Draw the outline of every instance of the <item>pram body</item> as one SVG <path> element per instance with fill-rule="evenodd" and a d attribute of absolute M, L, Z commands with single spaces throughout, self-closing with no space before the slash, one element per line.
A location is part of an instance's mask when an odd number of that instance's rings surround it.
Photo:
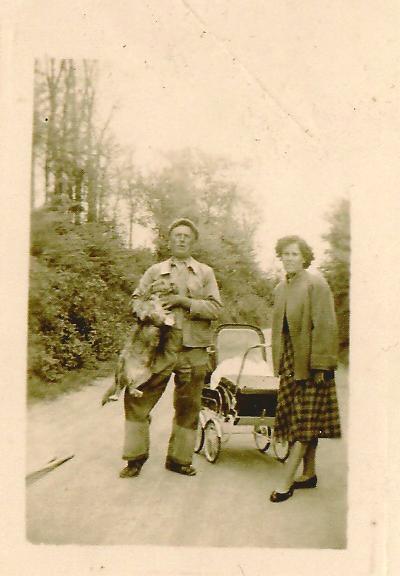
<path fill-rule="evenodd" d="M 209 382 L 202 390 L 202 407 L 200 413 L 198 432 L 195 452 L 199 453 L 204 448 L 205 459 L 214 464 L 217 460 L 223 443 L 228 441 L 233 433 L 249 433 L 253 435 L 257 448 L 265 454 L 271 447 L 276 458 L 284 462 L 290 452 L 287 443 L 277 442 L 274 436 L 274 424 L 279 381 L 273 374 L 270 352 L 270 344 L 266 342 L 265 333 L 257 327 L 246 324 L 223 324 L 216 329 L 214 345 L 211 350 L 213 369 Z"/>

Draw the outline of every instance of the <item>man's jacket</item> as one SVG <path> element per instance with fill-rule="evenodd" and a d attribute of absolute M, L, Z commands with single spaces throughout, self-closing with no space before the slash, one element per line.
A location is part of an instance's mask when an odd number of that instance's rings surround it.
<path fill-rule="evenodd" d="M 183 312 L 182 328 L 183 346 L 192 348 L 209 346 L 211 342 L 211 321 L 217 319 L 222 307 L 218 286 L 212 268 L 190 257 L 186 262 L 188 270 L 186 288 L 186 294 L 191 300 L 190 310 Z M 140 281 L 138 286 L 134 293 L 133 298 L 143 296 L 154 282 L 161 279 L 171 279 L 171 267 L 175 266 L 172 258 L 165 261 L 155 264 L 146 270 Z"/>

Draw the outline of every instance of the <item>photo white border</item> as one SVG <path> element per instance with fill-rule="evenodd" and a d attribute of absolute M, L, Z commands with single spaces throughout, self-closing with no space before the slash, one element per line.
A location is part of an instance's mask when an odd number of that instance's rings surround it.
<path fill-rule="evenodd" d="M 387 122 L 396 124 L 393 109 L 388 106 L 363 133 L 354 135 L 354 157 L 348 159 L 354 170 L 354 184 L 351 195 L 352 218 L 351 349 L 350 369 L 348 546 L 346 550 L 215 549 L 120 546 L 63 546 L 31 545 L 25 541 L 25 391 L 26 335 L 29 223 L 29 192 L 34 57 L 44 55 L 34 50 L 39 33 L 29 29 L 29 10 L 43 14 L 43 30 L 58 26 L 69 10 L 78 10 L 82 3 L 53 1 L 21 2 L 6 6 L 1 31 L 1 125 L 3 138 L 1 156 L 2 198 L 1 260 L 3 333 L 1 343 L 4 371 L 1 410 L 1 438 L 6 447 L 1 460 L 2 512 L 0 516 L 1 560 L 7 574 L 55 574 L 81 576 L 86 574 L 217 575 L 312 574 L 330 575 L 345 574 L 386 574 L 388 565 L 387 543 L 392 544 L 391 569 L 398 567 L 395 553 L 399 523 L 397 519 L 394 474 L 399 475 L 398 462 L 391 460 L 390 467 L 393 476 L 387 477 L 387 433 L 389 429 L 391 456 L 399 452 L 395 437 L 399 388 L 395 378 L 397 335 L 399 312 L 395 305 L 400 280 L 392 264 L 399 247 L 397 218 L 400 212 L 393 167 L 396 163 L 396 131 L 393 127 L 386 132 L 389 142 L 382 142 Z M 96 20 L 89 23 L 81 18 L 80 43 L 74 43 L 78 30 L 69 37 L 62 35 L 57 45 L 45 46 L 47 54 L 56 57 L 104 57 L 108 48 L 101 45 L 102 27 L 107 25 L 107 11 L 117 11 L 117 1 L 108 7 L 97 1 L 102 8 Z M 390 89 L 390 66 L 398 56 L 397 45 L 388 42 L 382 60 L 387 57 L 388 91 L 387 98 L 396 100 Z M 366 136 L 380 143 L 381 157 L 373 160 L 369 157 Z M 364 86 L 360 86 L 360 93 L 374 88 L 374 76 L 366 69 Z M 388 2 L 385 9 L 396 13 L 394 3 Z M 388 39 L 393 36 L 388 17 Z M 368 51 L 365 55 L 365 67 L 371 58 Z M 366 125 L 371 120 L 367 112 L 364 118 Z M 369 7 L 373 18 L 375 1 Z M 357 11 L 355 2 L 347 8 Z M 97 3 L 89 1 L 90 9 Z"/>

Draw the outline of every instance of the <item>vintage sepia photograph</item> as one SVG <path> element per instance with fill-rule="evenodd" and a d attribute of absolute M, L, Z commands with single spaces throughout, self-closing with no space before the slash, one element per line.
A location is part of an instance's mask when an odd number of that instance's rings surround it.
<path fill-rule="evenodd" d="M 350 257 L 350 204 L 345 190 L 338 187 L 322 195 L 315 175 L 307 190 L 272 184 L 273 145 L 290 148 L 296 140 L 315 162 L 311 132 L 289 116 L 279 120 L 293 136 L 290 143 L 267 138 L 268 124 L 243 125 L 231 108 L 222 116 L 226 98 L 206 100 L 202 109 L 195 94 L 182 92 L 199 72 L 180 74 L 178 87 L 172 72 L 161 81 L 150 62 L 127 62 L 124 67 L 99 61 L 49 58 L 35 59 L 32 152 L 28 367 L 27 486 L 27 536 L 32 543 L 65 544 L 132 544 L 337 548 L 346 548 L 347 433 Z M 219 93 L 240 88 L 240 82 L 220 79 Z M 253 96 L 259 108 L 272 106 L 260 88 Z M 233 148 L 224 131 L 238 129 Z M 211 119 L 220 117 L 215 138 Z M 194 115 L 197 125 L 183 131 Z M 257 148 L 270 149 L 268 161 Z M 290 154 L 280 165 L 284 174 Z M 248 142 L 235 150 L 240 137 Z M 222 77 L 223 67 L 213 73 Z"/>
<path fill-rule="evenodd" d="M 23 410 L 23 515 L 25 544 L 34 556 L 44 551 L 103 554 L 89 569 L 111 574 L 123 573 L 107 560 L 109 551 L 120 549 L 130 556 L 124 567 L 138 574 L 181 574 L 177 561 L 192 563 L 184 574 L 223 574 L 223 555 L 237 558 L 230 574 L 265 574 L 258 558 L 294 553 L 319 561 L 321 554 L 332 554 L 331 573 L 352 550 L 351 531 L 368 524 L 369 574 L 379 573 L 380 512 L 372 494 L 365 500 L 354 488 L 368 465 L 368 452 L 358 451 L 351 432 L 366 431 L 367 413 L 356 400 L 365 395 L 356 357 L 368 332 L 356 333 L 352 303 L 358 311 L 360 247 L 354 239 L 363 227 L 354 164 L 348 160 L 356 142 L 348 134 L 358 123 L 359 92 L 365 71 L 352 44 L 355 8 L 315 2 L 218 2 L 183 0 L 107 4 L 93 1 L 68 12 L 60 1 L 48 8 L 48 28 L 35 9 L 17 25 L 11 42 L 21 47 L 20 102 L 25 111 L 25 213 L 26 281 L 23 324 L 25 339 Z M 379 99 L 378 91 L 367 96 L 371 111 Z M 375 435 L 364 436 L 363 450 L 371 449 Z M 383 454 L 378 452 L 373 463 L 379 468 Z M 161 561 L 170 551 L 175 560 Z M 219 558 L 215 565 L 204 558 Z"/>

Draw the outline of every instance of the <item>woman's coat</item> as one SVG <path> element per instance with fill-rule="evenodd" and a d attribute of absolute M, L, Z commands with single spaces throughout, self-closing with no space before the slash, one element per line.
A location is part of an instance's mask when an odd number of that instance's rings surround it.
<path fill-rule="evenodd" d="M 312 370 L 332 370 L 336 368 L 338 347 L 337 326 L 333 297 L 328 284 L 325 279 L 321 276 L 302 270 L 289 281 L 285 278 L 276 286 L 272 326 L 272 352 L 275 376 L 279 375 L 280 364 L 283 347 L 282 329 L 285 313 L 287 319 L 294 352 L 294 379 L 299 380 L 309 379 Z"/>

